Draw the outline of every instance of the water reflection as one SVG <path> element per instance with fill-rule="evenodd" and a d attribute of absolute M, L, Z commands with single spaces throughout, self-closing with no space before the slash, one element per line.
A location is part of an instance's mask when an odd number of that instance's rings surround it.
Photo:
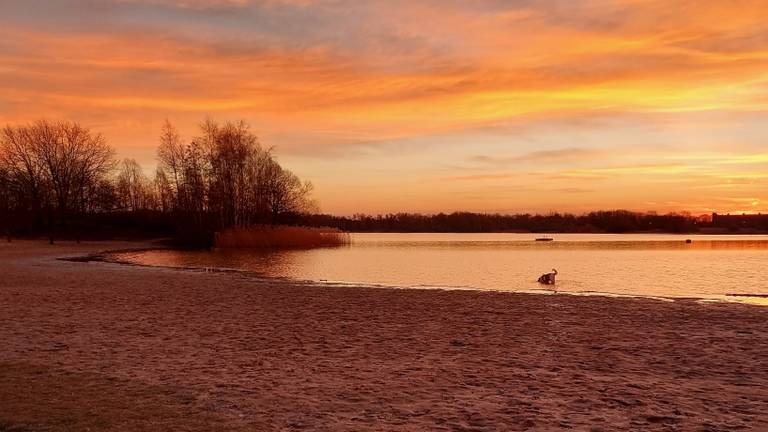
<path fill-rule="evenodd" d="M 724 298 L 725 294 L 761 294 L 767 291 L 764 281 L 768 279 L 764 264 L 768 258 L 768 236 L 695 236 L 689 244 L 684 236 L 654 235 L 586 235 L 568 234 L 554 235 L 554 242 L 535 242 L 533 234 L 355 234 L 351 246 L 327 249 L 280 251 L 242 250 L 188 251 L 151 251 L 120 255 L 121 259 L 143 264 L 179 267 L 216 267 L 248 270 L 264 276 L 409 287 L 444 287 L 522 291 L 541 290 L 536 281 L 540 274 L 556 267 L 559 271 L 557 289 L 578 294 L 595 292 L 635 295 L 674 297 Z M 732 297 L 727 300 L 741 300 L 759 303 L 766 300 L 754 297 Z"/>
<path fill-rule="evenodd" d="M 768 240 L 699 240 L 687 243 L 683 240 L 650 240 L 646 241 L 560 241 L 554 242 L 516 241 L 480 241 L 476 242 L 464 241 L 431 241 L 409 242 L 377 242 L 373 243 L 363 242 L 354 245 L 358 247 L 380 247 L 384 246 L 397 247 L 465 248 L 523 249 L 536 250 L 565 249 L 586 249 L 641 250 L 646 249 L 685 250 L 708 249 L 766 249 L 768 245 Z"/>

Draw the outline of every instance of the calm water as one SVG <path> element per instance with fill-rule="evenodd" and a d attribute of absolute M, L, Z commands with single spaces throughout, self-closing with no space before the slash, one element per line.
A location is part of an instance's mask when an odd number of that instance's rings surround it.
<path fill-rule="evenodd" d="M 349 247 L 287 251 L 229 250 L 203 251 L 151 251 L 121 254 L 119 258 L 141 264 L 181 267 L 216 267 L 248 270 L 264 276 L 320 281 L 422 288 L 433 287 L 525 291 L 542 290 L 536 281 L 539 275 L 555 267 L 558 271 L 557 291 L 672 297 L 722 298 L 726 294 L 768 294 L 768 236 L 702 236 L 558 234 L 553 242 L 535 242 L 536 234 L 354 234 Z M 752 302 L 765 303 L 766 299 L 747 299 Z M 685 238 L 692 238 L 694 243 L 686 244 Z"/>

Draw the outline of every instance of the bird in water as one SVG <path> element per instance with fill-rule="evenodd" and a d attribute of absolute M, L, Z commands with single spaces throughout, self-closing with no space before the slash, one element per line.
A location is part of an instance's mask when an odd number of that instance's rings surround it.
<path fill-rule="evenodd" d="M 539 277 L 538 281 L 540 284 L 547 285 L 555 285 L 556 280 L 556 276 L 558 273 L 556 269 L 552 269 L 552 272 L 544 274 L 543 275 Z"/>

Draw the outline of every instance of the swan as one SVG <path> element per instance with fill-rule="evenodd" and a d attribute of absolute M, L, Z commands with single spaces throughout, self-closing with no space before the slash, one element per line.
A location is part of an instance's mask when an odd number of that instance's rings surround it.
<path fill-rule="evenodd" d="M 540 284 L 549 285 L 555 285 L 556 280 L 556 276 L 558 273 L 556 269 L 552 269 L 552 272 L 544 274 L 543 275 L 539 277 L 538 281 Z"/>

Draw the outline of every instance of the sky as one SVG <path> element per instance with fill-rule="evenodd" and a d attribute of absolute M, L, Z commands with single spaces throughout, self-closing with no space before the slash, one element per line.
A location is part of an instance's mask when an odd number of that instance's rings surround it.
<path fill-rule="evenodd" d="M 226 0 L 0 0 L 0 124 L 19 124 L 42 118 L 74 120 L 106 136 L 120 158 L 134 158 L 151 174 L 162 121 L 169 119 L 188 140 L 203 119 L 248 121 L 264 147 L 272 147 L 281 164 L 313 183 L 322 212 L 346 215 L 361 213 L 468 211 L 509 213 L 622 209 L 665 212 L 768 212 L 768 1 L 762 0 Z"/>

